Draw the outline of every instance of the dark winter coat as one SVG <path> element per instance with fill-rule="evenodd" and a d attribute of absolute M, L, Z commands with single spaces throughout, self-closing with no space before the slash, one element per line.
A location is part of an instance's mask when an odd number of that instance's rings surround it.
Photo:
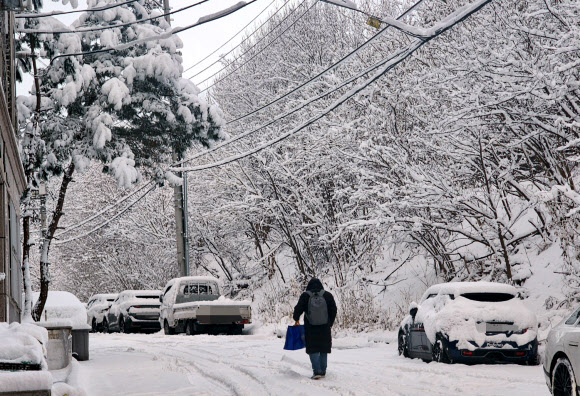
<path fill-rule="evenodd" d="M 327 303 L 328 315 L 329 320 L 327 325 L 311 325 L 305 315 L 304 323 L 305 325 L 305 335 L 306 353 L 310 354 L 320 352 L 331 353 L 332 342 L 331 329 L 335 320 L 337 312 L 337 307 L 333 295 L 325 290 L 323 296 Z M 308 311 L 308 306 L 310 295 L 304 292 L 300 297 L 298 302 L 294 309 L 293 318 L 296 322 L 299 320 L 301 315 Z M 308 284 L 306 291 L 317 292 L 324 289 L 319 279 L 313 278 Z"/>

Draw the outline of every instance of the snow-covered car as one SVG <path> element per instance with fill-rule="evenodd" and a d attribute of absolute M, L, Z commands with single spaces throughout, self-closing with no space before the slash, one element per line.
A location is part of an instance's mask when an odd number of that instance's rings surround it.
<path fill-rule="evenodd" d="M 193 276 L 187 277 L 175 278 L 169 281 L 163 290 L 163 294 L 160 298 L 161 303 L 160 324 L 164 330 L 165 334 L 172 334 L 184 332 L 188 335 L 205 332 L 218 332 L 223 331 L 232 334 L 241 334 L 245 324 L 251 323 L 251 309 L 249 301 L 234 301 L 221 296 L 217 280 L 212 277 Z"/>
<path fill-rule="evenodd" d="M 102 331 L 105 317 L 111 305 L 118 295 L 119 294 L 96 294 L 91 297 L 88 301 L 87 306 L 87 322 L 91 327 L 93 332 Z"/>
<path fill-rule="evenodd" d="M 109 309 L 104 325 L 105 332 L 119 332 L 128 333 L 139 330 L 152 331 L 156 331 L 160 329 L 159 320 L 159 301 L 160 291 L 154 290 L 127 290 L 120 293 L 114 301 Z"/>
<path fill-rule="evenodd" d="M 398 336 L 398 350 L 400 355 L 413 358 L 420 358 L 427 361 L 476 363 L 510 362 L 515 363 L 538 364 L 537 317 L 518 297 L 517 289 L 510 285 L 486 282 L 453 282 L 431 286 L 424 294 L 419 304 L 412 303 L 408 315 L 401 324 Z"/>
<path fill-rule="evenodd" d="M 549 332 L 547 339 L 543 364 L 544 373 L 546 378 L 547 385 L 554 396 L 575 396 L 580 394 L 580 306 L 571 315 L 563 320 Z"/>
<path fill-rule="evenodd" d="M 49 291 L 45 305 L 42 313 L 40 319 L 41 322 L 49 322 L 66 324 L 70 325 L 74 329 L 87 329 L 87 313 L 85 305 L 74 295 L 72 293 L 64 291 Z M 33 296 L 34 305 L 39 297 L 39 293 L 35 292 Z"/>

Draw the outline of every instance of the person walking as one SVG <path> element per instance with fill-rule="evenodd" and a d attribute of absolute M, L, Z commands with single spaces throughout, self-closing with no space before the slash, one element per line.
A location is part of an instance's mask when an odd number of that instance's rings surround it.
<path fill-rule="evenodd" d="M 325 377 L 327 366 L 327 354 L 331 352 L 332 342 L 331 329 L 334 323 L 337 312 L 337 308 L 333 295 L 329 292 L 324 290 L 323 286 L 320 280 L 316 278 L 312 278 L 307 285 L 306 291 L 302 293 L 294 309 L 293 318 L 295 321 L 295 325 L 299 325 L 300 316 L 304 313 L 305 337 L 306 352 L 309 356 L 311 361 L 313 372 L 312 379 L 319 379 Z"/>

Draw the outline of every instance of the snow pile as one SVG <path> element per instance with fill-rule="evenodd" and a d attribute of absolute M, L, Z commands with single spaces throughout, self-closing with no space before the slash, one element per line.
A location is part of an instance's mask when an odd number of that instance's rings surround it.
<path fill-rule="evenodd" d="M 41 315 L 41 319 L 40 323 L 44 325 L 69 325 L 75 329 L 84 329 L 89 328 L 87 324 L 87 315 L 85 305 L 80 302 L 76 296 L 68 292 L 62 291 L 50 291 L 43 311 Z M 39 293 L 35 292 L 33 296 L 34 301 L 38 300 Z"/>
<path fill-rule="evenodd" d="M 52 375 L 47 371 L 34 371 L 12 372 L 0 372 L 0 392 L 26 392 L 38 390 L 44 390 L 51 389 L 52 383 Z"/>
<path fill-rule="evenodd" d="M 47 330 L 34 324 L 4 323 L 0 323 L 0 362 L 7 363 L 21 363 L 40 364 L 43 369 L 47 368 L 45 357 L 46 351 L 45 346 L 48 340 L 48 334 Z"/>

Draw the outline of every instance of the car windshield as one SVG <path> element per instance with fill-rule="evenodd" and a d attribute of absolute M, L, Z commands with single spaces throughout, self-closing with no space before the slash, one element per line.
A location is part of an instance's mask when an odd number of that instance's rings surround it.
<path fill-rule="evenodd" d="M 507 293 L 479 292 L 481 293 L 465 293 L 461 295 L 461 296 L 466 298 L 470 300 L 482 302 L 502 302 L 510 300 L 515 297 L 513 294 Z"/>
<path fill-rule="evenodd" d="M 580 307 L 566 320 L 565 324 L 569 325 L 573 325 L 577 321 L 580 316 Z"/>

